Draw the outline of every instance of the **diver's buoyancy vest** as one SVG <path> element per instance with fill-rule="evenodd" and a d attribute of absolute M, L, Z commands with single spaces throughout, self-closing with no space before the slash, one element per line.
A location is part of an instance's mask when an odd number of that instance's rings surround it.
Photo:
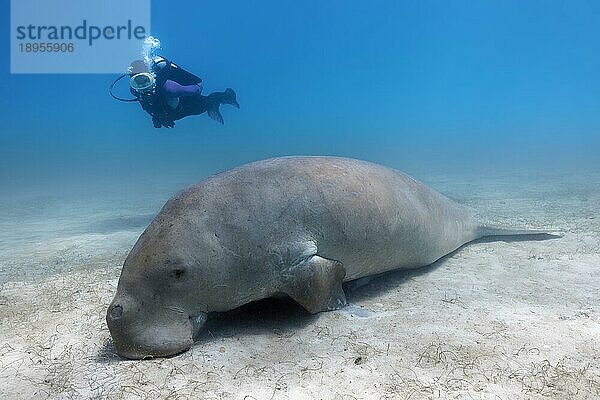
<path fill-rule="evenodd" d="M 161 56 L 161 60 L 156 62 L 153 71 L 155 78 L 155 88 L 152 94 L 142 95 L 136 94 L 143 109 L 153 117 L 153 121 L 156 120 L 165 126 L 171 126 L 176 118 L 175 110 L 168 105 L 166 97 L 162 94 L 163 86 L 167 80 L 171 80 L 183 85 L 201 84 L 202 79 L 191 73 L 181 68 L 174 63 Z M 164 61 L 165 65 L 160 67 L 158 65 Z"/>

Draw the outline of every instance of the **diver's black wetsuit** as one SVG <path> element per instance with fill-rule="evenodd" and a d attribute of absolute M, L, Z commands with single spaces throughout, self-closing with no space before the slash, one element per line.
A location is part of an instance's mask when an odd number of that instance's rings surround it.
<path fill-rule="evenodd" d="M 159 59 L 154 65 L 153 72 L 156 78 L 155 89 L 149 93 L 139 93 L 132 89 L 132 93 L 138 98 L 143 109 L 151 115 L 154 127 L 174 127 L 174 121 L 192 115 L 197 115 L 207 112 L 210 117 L 223 124 L 223 119 L 218 107 L 222 104 L 229 104 L 239 108 L 235 93 L 232 89 L 228 89 L 223 92 L 216 92 L 206 96 L 201 95 L 201 79 L 179 67 L 175 64 L 163 58 Z"/>
<path fill-rule="evenodd" d="M 207 112 L 212 119 L 222 124 L 224 123 L 223 118 L 219 110 L 219 106 L 222 104 L 229 104 L 239 108 L 239 105 L 236 100 L 236 94 L 232 89 L 228 88 L 223 92 L 214 92 L 207 96 L 204 96 L 200 94 L 192 96 L 180 97 L 179 106 L 173 110 L 175 114 L 174 120 L 180 119 L 190 115 L 198 115 Z"/>

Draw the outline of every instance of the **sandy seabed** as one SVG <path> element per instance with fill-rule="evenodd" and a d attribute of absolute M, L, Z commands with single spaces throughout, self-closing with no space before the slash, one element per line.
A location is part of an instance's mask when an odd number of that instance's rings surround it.
<path fill-rule="evenodd" d="M 0 398 L 233 399 L 600 399 L 600 175 L 563 177 L 515 176 L 491 179 L 431 177 L 423 181 L 476 211 L 487 220 L 509 226 L 544 228 L 565 233 L 562 238 L 543 241 L 480 241 L 466 246 L 429 267 L 414 271 L 386 273 L 359 287 L 351 284 L 347 291 L 351 305 L 342 310 L 311 316 L 290 300 L 266 300 L 209 318 L 207 328 L 190 351 L 167 359 L 128 361 L 116 356 L 105 321 L 106 308 L 114 295 L 121 265 L 140 232 L 169 194 L 164 193 L 151 199 L 121 199 L 110 193 L 76 201 L 34 196 L 2 200 L 0 268 Z"/>

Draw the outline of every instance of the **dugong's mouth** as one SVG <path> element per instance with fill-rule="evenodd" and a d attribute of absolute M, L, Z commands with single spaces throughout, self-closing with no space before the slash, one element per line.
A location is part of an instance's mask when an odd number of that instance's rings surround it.
<path fill-rule="evenodd" d="M 166 329 L 162 329 L 153 327 L 149 327 L 147 331 L 139 332 L 135 337 L 119 336 L 111 333 L 116 351 L 119 356 L 129 359 L 148 359 L 173 356 L 188 350 L 193 344 L 193 331 L 192 326 L 188 326 L 187 334 L 172 332 Z"/>
<path fill-rule="evenodd" d="M 187 350 L 192 346 L 194 339 L 200 331 L 206 320 L 206 314 L 202 313 L 193 317 L 189 317 L 180 312 L 160 314 L 153 318 L 148 315 L 141 319 L 139 315 L 130 319 L 120 304 L 112 304 L 107 313 L 107 321 L 117 354 L 127 359 L 141 359 L 172 356 Z"/>
<path fill-rule="evenodd" d="M 141 347 L 141 346 L 133 348 L 131 347 L 123 347 L 116 344 L 119 342 L 115 342 L 115 346 L 117 354 L 121 357 L 132 360 L 147 360 L 157 358 L 176 356 L 177 355 L 184 352 L 190 348 L 192 343 L 188 345 L 180 347 L 173 347 L 158 349 L 152 349 Z"/>

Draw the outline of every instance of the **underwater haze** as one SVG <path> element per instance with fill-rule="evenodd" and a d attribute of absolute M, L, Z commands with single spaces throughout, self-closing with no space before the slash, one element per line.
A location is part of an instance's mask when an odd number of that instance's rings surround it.
<path fill-rule="evenodd" d="M 543 173 L 600 169 L 597 154 L 600 143 L 600 42 L 597 37 L 600 5 L 592 1 L 557 2 L 529 1 L 451 2 L 263 1 L 204 2 L 188 1 L 152 3 L 152 34 L 161 40 L 163 55 L 204 79 L 204 94 L 230 87 L 235 89 L 242 109 L 222 107 L 226 125 L 219 126 L 204 115 L 178 121 L 174 130 L 155 129 L 137 104 L 118 103 L 106 92 L 115 75 L 9 75 L 8 40 L 2 40 L 0 148 L 0 178 L 4 194 L 13 190 L 85 184 L 93 186 L 101 182 L 174 180 L 192 182 L 208 174 L 249 161 L 273 156 L 299 154 L 340 155 L 375 161 L 407 171 L 466 171 Z M 9 27 L 9 12 L 2 12 L 2 23 Z"/>
<path fill-rule="evenodd" d="M 120 74 L 10 74 L 10 37 L 0 40 L 0 371 L 0 399 L 43 398 L 343 399 L 452 398 L 493 399 L 600 399 L 600 171 L 600 1 L 404 1 L 307 0 L 151 1 L 151 35 L 161 40 L 162 55 L 203 79 L 203 95 L 234 88 L 240 108 L 222 104 L 223 126 L 204 114 L 177 120 L 173 129 L 157 129 L 139 104 L 115 101 L 107 89 Z M 399 169 L 473 211 L 481 220 L 495 226 L 561 233 L 551 240 L 486 240 L 469 244 L 424 269 L 388 273 L 347 287 L 348 308 L 312 316 L 290 301 L 272 300 L 209 316 L 205 332 L 187 353 L 170 358 L 128 362 L 118 357 L 105 319 L 125 260 L 141 234 L 172 194 L 213 174 L 259 159 L 291 155 L 326 155 L 356 158 Z M 11 24 L 8 0 L 0 4 L 0 21 L 7 32 Z M 126 78 L 116 85 L 118 95 L 129 97 Z"/>
<path fill-rule="evenodd" d="M 178 120 L 174 129 L 154 129 L 149 115 L 136 103 L 120 103 L 109 96 L 108 87 L 118 74 L 10 74 L 8 58 L 1 64 L 0 197 L 4 211 L 0 241 L 8 248 L 46 238 L 86 231 L 112 220 L 114 230 L 143 227 L 174 192 L 207 176 L 249 161 L 284 155 L 335 155 L 363 159 L 400 169 L 428 183 L 453 181 L 465 183 L 471 175 L 488 182 L 499 176 L 509 180 L 519 176 L 585 182 L 600 170 L 598 151 L 600 143 L 600 42 L 597 36 L 600 6 L 597 2 L 453 2 L 411 2 L 379 1 L 374 4 L 342 1 L 182 2 L 152 2 L 152 34 L 162 42 L 162 54 L 203 79 L 204 94 L 234 87 L 241 109 L 223 105 L 224 126 L 203 115 Z M 126 80 L 116 86 L 117 93 L 128 97 Z M 3 40 L 2 57 L 8 56 L 8 40 Z M 9 26 L 8 11 L 1 15 L 4 26 Z"/>

